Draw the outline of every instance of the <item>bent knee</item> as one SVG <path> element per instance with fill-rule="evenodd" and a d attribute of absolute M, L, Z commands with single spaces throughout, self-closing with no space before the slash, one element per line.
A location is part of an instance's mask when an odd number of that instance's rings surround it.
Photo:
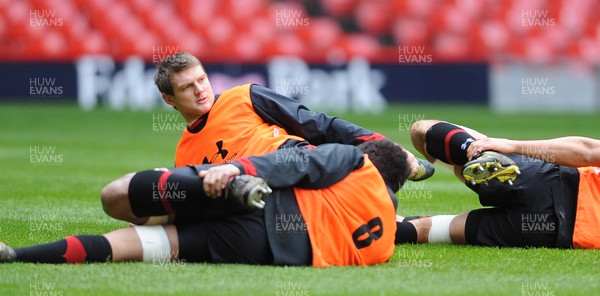
<path fill-rule="evenodd" d="M 415 137 L 419 138 L 423 140 L 427 132 L 431 127 L 437 123 L 442 122 L 439 120 L 418 120 L 411 125 L 410 133 L 413 138 Z"/>
<path fill-rule="evenodd" d="M 101 200 L 103 207 L 104 211 L 109 215 L 116 218 L 115 215 L 118 215 L 118 211 L 124 208 L 124 203 L 129 203 L 128 198 L 128 194 L 129 184 L 131 180 L 135 173 L 129 173 L 118 179 L 113 181 L 104 187 L 101 192 Z"/>

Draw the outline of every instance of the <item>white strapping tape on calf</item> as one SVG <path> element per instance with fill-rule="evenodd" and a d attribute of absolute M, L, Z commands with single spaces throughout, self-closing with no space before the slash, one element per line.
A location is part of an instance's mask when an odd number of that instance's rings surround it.
<path fill-rule="evenodd" d="M 167 233 L 161 225 L 157 225 L 155 226 L 136 226 L 134 227 L 141 241 L 143 252 L 143 262 L 167 262 L 171 260 L 171 249 Z"/>
<path fill-rule="evenodd" d="M 438 215 L 430 217 L 432 224 L 429 232 L 428 239 L 428 243 L 452 243 L 450 235 L 450 225 L 452 221 L 456 215 Z"/>

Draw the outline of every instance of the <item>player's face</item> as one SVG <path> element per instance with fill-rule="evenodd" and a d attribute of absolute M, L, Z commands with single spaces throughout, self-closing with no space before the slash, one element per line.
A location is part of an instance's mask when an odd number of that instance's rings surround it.
<path fill-rule="evenodd" d="M 190 122 L 196 119 L 209 111 L 213 106 L 215 98 L 213 90 L 206 73 L 200 65 L 195 65 L 172 75 L 171 81 L 174 91 L 174 96 L 171 97 L 171 102 L 165 97 L 166 102 L 176 107 L 185 119 Z"/>

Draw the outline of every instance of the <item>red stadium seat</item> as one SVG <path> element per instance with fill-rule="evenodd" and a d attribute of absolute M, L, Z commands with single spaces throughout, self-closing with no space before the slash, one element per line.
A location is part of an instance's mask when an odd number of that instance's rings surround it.
<path fill-rule="evenodd" d="M 107 41 L 101 33 L 96 31 L 93 31 L 87 34 L 86 33 L 86 38 L 82 39 L 80 45 L 81 49 L 80 53 L 95 54 L 110 54 L 110 51 L 108 47 Z"/>
<path fill-rule="evenodd" d="M 465 34 L 470 29 L 473 24 L 471 22 L 470 16 L 464 13 L 459 9 L 452 6 L 448 6 L 441 10 L 440 17 L 440 22 L 442 23 L 437 26 L 440 29 L 445 32 L 450 32 L 454 33 Z"/>
<path fill-rule="evenodd" d="M 232 23 L 226 17 L 219 16 L 214 19 L 211 23 L 210 30 L 207 30 L 207 35 L 209 44 L 214 45 L 220 45 L 230 41 L 234 34 L 234 27 Z"/>
<path fill-rule="evenodd" d="M 387 0 L 378 0 L 376 1 L 363 1 L 358 4 L 355 11 L 355 17 L 360 28 L 367 33 L 378 35 L 381 35 L 389 33 L 391 29 L 391 24 L 393 19 L 392 12 L 389 8 L 391 2 Z"/>
<path fill-rule="evenodd" d="M 250 37 L 259 40 L 262 44 L 270 42 L 274 39 L 276 32 L 276 28 L 272 20 L 267 17 L 263 16 L 264 17 L 258 17 L 254 19 L 251 23 L 247 24 L 247 31 L 244 32 L 250 36 Z M 312 23 L 311 26 L 312 29 Z"/>
<path fill-rule="evenodd" d="M 425 45 L 430 44 L 430 33 L 428 24 L 424 20 L 410 17 L 404 18 L 399 18 L 395 20 L 392 30 L 395 42 L 399 45 Z"/>
<path fill-rule="evenodd" d="M 236 52 L 242 61 L 251 61 L 258 60 L 262 59 L 264 54 L 263 43 L 258 39 L 254 38 L 250 35 L 243 35 L 238 38 L 234 38 L 234 44 Z"/>
<path fill-rule="evenodd" d="M 356 3 L 360 1 L 357 0 L 322 0 L 321 4 L 326 12 L 330 15 L 337 17 L 346 17 L 352 15 L 355 8 Z"/>
<path fill-rule="evenodd" d="M 600 47 L 600 39 L 585 39 L 578 42 L 579 53 L 582 58 L 585 62 L 596 66 L 600 65 L 600 51 L 598 50 Z"/>
<path fill-rule="evenodd" d="M 422 18 L 426 18 L 430 16 L 434 11 L 438 1 L 436 0 L 424 0 L 416 1 L 406 0 L 407 15 Z"/>
<path fill-rule="evenodd" d="M 498 20 L 490 20 L 480 24 L 478 28 L 479 34 L 480 34 L 479 39 L 483 43 L 482 45 L 488 53 L 492 54 L 496 54 L 506 50 L 510 42 L 511 37 L 509 32 L 505 25 Z"/>
<path fill-rule="evenodd" d="M 56 30 L 47 30 L 40 38 L 35 40 L 35 46 L 39 48 L 40 54 L 58 59 L 62 59 L 69 55 L 70 49 L 63 35 Z"/>
<path fill-rule="evenodd" d="M 300 34 L 304 39 L 308 46 L 317 51 L 323 50 L 334 46 L 343 35 L 342 29 L 339 23 L 330 18 L 313 18 L 310 22 L 310 30 L 301 30 Z"/>
<path fill-rule="evenodd" d="M 229 0 L 229 16 L 236 22 L 242 22 L 246 24 L 256 16 L 260 14 L 263 7 L 267 4 L 265 0 Z"/>
<path fill-rule="evenodd" d="M 439 34 L 435 37 L 434 44 L 434 54 L 433 59 L 440 61 L 455 61 L 468 55 L 469 53 L 469 42 L 466 36 L 455 33 L 448 32 Z"/>
<path fill-rule="evenodd" d="M 552 46 L 548 46 L 548 41 L 542 37 L 528 37 L 524 42 L 524 56 L 525 60 L 537 64 L 547 64 L 555 61 L 554 59 L 553 50 Z"/>
<path fill-rule="evenodd" d="M 370 60 L 376 59 L 380 50 L 380 46 L 376 38 L 371 35 L 365 34 L 349 34 L 344 38 L 344 42 L 347 56 L 350 58 L 357 57 L 361 57 Z"/>
<path fill-rule="evenodd" d="M 393 54 L 380 54 L 397 51 L 398 46 L 421 46 L 437 54 L 437 60 L 470 61 L 500 57 L 513 57 L 538 63 L 559 60 L 565 57 L 595 62 L 597 56 L 592 50 L 600 40 L 600 13 L 596 1 L 584 0 L 566 2 L 561 0 L 495 1 L 459 0 L 319 0 L 321 10 L 307 8 L 316 1 L 221 0 L 0 0 L 0 36 L 7 41 L 0 45 L 1 59 L 73 59 L 85 53 L 104 53 L 122 59 L 130 55 L 138 55 L 151 60 L 153 46 L 169 46 L 200 53 L 209 60 L 264 61 L 277 54 L 293 54 L 312 61 L 339 60 L 353 54 L 368 56 L 373 60 L 396 61 Z M 59 29 L 36 25 L 36 21 L 44 21 L 36 12 L 52 14 L 63 23 Z M 526 25 L 537 19 L 554 23 L 545 27 Z M 342 28 L 341 24 L 357 24 L 353 25 Z"/>
<path fill-rule="evenodd" d="M 212 27 L 212 20 L 220 13 L 224 13 L 219 9 L 223 1 L 215 0 L 180 0 L 176 2 L 177 11 L 184 21 L 189 25 L 191 29 L 199 31 L 206 31 Z"/>
<path fill-rule="evenodd" d="M 285 55 L 302 56 L 305 52 L 305 45 L 301 38 L 297 35 L 291 32 L 289 33 L 279 34 L 275 40 L 275 50 L 276 48 L 275 55 Z"/>
<path fill-rule="evenodd" d="M 28 38 L 32 31 L 31 29 L 30 14 L 31 7 L 25 2 L 17 2 L 7 6 L 6 14 L 6 18 L 9 28 L 9 33 L 7 37 L 11 40 L 20 40 Z"/>

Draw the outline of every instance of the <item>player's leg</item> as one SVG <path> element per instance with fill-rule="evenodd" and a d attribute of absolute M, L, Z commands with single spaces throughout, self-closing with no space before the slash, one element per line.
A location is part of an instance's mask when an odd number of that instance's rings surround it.
<path fill-rule="evenodd" d="M 501 154 L 489 151 L 484 153 L 482 156 L 469 162 L 467 155 L 467 150 L 471 143 L 476 140 L 486 136 L 474 130 L 461 126 L 446 122 L 434 120 L 423 120 L 415 122 L 411 128 L 411 137 L 413 144 L 417 150 L 424 154 L 431 161 L 440 160 L 447 164 L 452 165 L 456 176 L 463 181 L 469 181 L 474 184 L 485 183 L 490 180 L 495 179 L 511 183 L 519 173 L 518 168 L 512 160 Z"/>
<path fill-rule="evenodd" d="M 395 244 L 410 243 L 443 243 L 466 244 L 465 233 L 465 224 L 468 214 L 467 212 L 460 215 L 439 215 L 428 217 L 419 217 L 411 219 L 398 219 Z"/>
<path fill-rule="evenodd" d="M 454 151 L 457 145 L 461 146 L 464 144 L 467 148 L 473 140 L 487 137 L 485 135 L 475 130 L 443 121 L 437 120 L 420 120 L 412 124 L 410 133 L 412 142 L 415 148 L 432 163 L 439 159 L 446 163 L 454 165 L 458 165 L 462 162 L 466 163 L 466 148 L 464 152 L 459 151 Z M 429 145 L 434 146 L 430 152 L 427 146 Z M 448 151 L 449 156 L 446 156 L 446 148 Z M 434 126 L 437 126 L 434 131 L 431 131 Z"/>
<path fill-rule="evenodd" d="M 255 189 L 270 189 L 262 179 L 250 176 L 237 176 L 229 182 L 227 192 L 223 194 L 222 198 L 209 198 L 203 189 L 203 180 L 197 175 L 202 166 L 195 167 L 187 166 L 168 170 L 164 169 L 139 172 L 134 174 L 128 174 L 112 182 L 103 189 L 101 195 L 103 207 L 106 213 L 112 217 L 140 225 L 151 225 L 171 223 L 176 219 L 185 219 L 192 218 L 201 221 L 217 218 L 225 213 L 239 213 L 247 210 L 249 201 L 255 207 L 258 202 L 254 201 L 261 194 Z"/>
<path fill-rule="evenodd" d="M 468 215 L 465 225 L 465 237 L 467 244 L 472 245 L 504 247 L 545 247 L 554 248 L 559 247 L 558 243 L 559 229 L 558 217 L 552 212 L 513 207 L 509 208 L 484 208 L 471 211 Z"/>
<path fill-rule="evenodd" d="M 486 208 L 474 210 L 457 216 L 445 215 L 407 219 L 397 223 L 399 226 L 396 235 L 396 243 L 445 243 L 508 247 L 565 247 L 569 245 L 561 243 L 560 236 L 566 236 L 562 232 L 568 233 L 567 229 L 560 222 L 562 218 L 558 217 L 552 201 L 546 198 L 541 198 L 535 201 L 529 201 L 529 206 L 508 206 L 500 208 Z M 414 227 L 414 232 L 412 240 L 406 240 L 409 225 Z M 524 195 L 514 194 L 520 197 L 527 199 Z"/>
<path fill-rule="evenodd" d="M 459 126 L 442 121 L 436 120 L 421 120 L 414 123 L 411 127 L 411 140 L 415 148 L 429 161 L 433 163 L 438 159 L 451 166 L 458 178 L 464 181 L 461 173 L 463 164 L 467 162 L 466 150 L 472 141 L 480 137 L 486 137 L 484 135 L 472 130 L 463 128 Z"/>
<path fill-rule="evenodd" d="M 451 215 L 441 215 L 429 217 L 422 217 L 401 223 L 413 225 L 416 231 L 416 243 L 445 243 L 508 247 L 557 247 L 558 219 L 554 213 L 541 210 L 530 210 L 522 208 L 485 208 L 472 211 L 455 216 Z M 397 233 L 397 237 L 403 234 Z"/>
<path fill-rule="evenodd" d="M 268 238 L 263 210 L 256 210 L 245 214 L 228 216 L 219 221 L 212 221 L 201 223 L 187 223 L 177 225 L 177 229 L 179 245 L 179 260 L 187 262 L 230 263 L 253 264 L 273 264 L 273 257 Z"/>
<path fill-rule="evenodd" d="M 569 167 L 560 166 L 521 155 L 515 154 L 506 155 L 519 166 L 521 173 L 514 181 L 514 185 L 510 186 L 499 182 L 491 182 L 487 185 L 467 185 L 478 193 L 480 203 L 484 206 L 490 206 L 498 208 L 499 213 L 494 213 L 499 221 L 506 220 L 510 222 L 499 222 L 494 225 L 494 219 L 488 218 L 491 214 L 486 214 L 482 220 L 488 228 L 507 225 L 500 229 L 503 234 L 499 242 L 490 242 L 502 245 L 527 245 L 536 246 L 540 244 L 537 240 L 541 238 L 543 245 L 554 247 L 565 247 L 570 245 L 569 240 L 572 234 L 579 183 L 577 169 Z M 543 236 L 539 238 L 536 234 L 550 234 L 555 241 L 548 241 Z M 518 240 L 507 239 L 511 236 L 519 236 Z M 506 231 L 505 229 L 512 229 L 512 233 Z M 490 244 L 485 242 L 481 244 Z M 474 213 L 473 217 L 477 217 Z"/>
<path fill-rule="evenodd" d="M 105 213 L 114 218 L 132 223 L 134 224 L 141 225 L 148 222 L 149 217 L 137 217 L 132 210 L 128 195 L 129 185 L 135 173 L 129 173 L 113 181 L 104 187 L 101 192 L 101 202 Z"/>
<path fill-rule="evenodd" d="M 120 229 L 104 235 L 110 243 L 112 250 L 112 262 L 133 261 L 160 263 L 168 262 L 174 260 L 178 260 L 179 248 L 179 243 L 177 230 L 174 225 L 137 226 Z"/>
<path fill-rule="evenodd" d="M 433 125 L 442 121 L 438 120 L 421 120 L 414 122 L 411 126 L 410 135 L 412 143 L 416 150 L 424 156 L 429 162 L 434 163 L 437 159 L 427 153 L 425 146 L 426 146 L 426 133 L 431 127 Z"/>
<path fill-rule="evenodd" d="M 49 243 L 20 248 L 13 249 L 0 242 L 0 262 L 14 262 L 53 263 L 53 264 L 66 263 L 99 262 L 103 262 L 110 261 L 112 252 L 109 241 L 103 236 L 99 235 L 79 235 L 75 236 L 70 236 L 60 240 Z"/>
<path fill-rule="evenodd" d="M 179 247 L 177 232 L 175 226 L 170 225 L 162 226 L 140 226 L 124 228 L 102 235 L 84 235 L 70 236 L 64 239 L 49 243 L 14 249 L 0 243 L 0 262 L 20 262 L 51 263 L 55 264 L 66 263 L 139 261 L 152 262 L 167 262 L 177 258 Z"/>
<path fill-rule="evenodd" d="M 101 199 L 104 211 L 111 217 L 138 225 L 149 224 L 147 225 L 165 224 L 173 221 L 175 215 L 174 211 L 168 212 L 161 207 L 160 200 L 154 197 L 160 197 L 159 185 L 160 177 L 164 171 L 143 171 L 145 172 L 131 173 L 127 174 L 105 186 L 101 192 Z M 156 214 L 152 215 L 148 213 L 143 213 L 147 209 L 153 210 Z M 140 192 L 142 188 L 151 188 L 145 192 Z M 171 193 L 170 196 L 180 195 L 183 193 Z M 137 209 L 142 208 L 142 213 Z M 154 185 L 154 190 L 151 189 Z"/>

